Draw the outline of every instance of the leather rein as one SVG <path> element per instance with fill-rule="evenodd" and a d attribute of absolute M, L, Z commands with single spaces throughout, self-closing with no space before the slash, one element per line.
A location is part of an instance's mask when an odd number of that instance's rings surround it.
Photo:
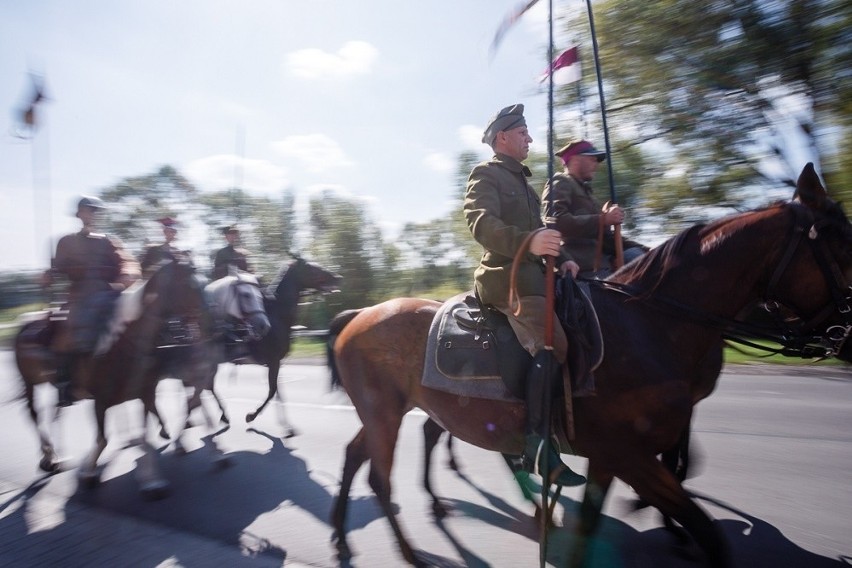
<path fill-rule="evenodd" d="M 775 321 L 773 326 L 756 324 L 703 312 L 671 298 L 655 294 L 647 295 L 635 286 L 602 280 L 591 280 L 591 284 L 622 293 L 632 298 L 641 298 L 655 308 L 689 317 L 694 323 L 722 330 L 725 340 L 783 356 L 821 359 L 838 356 L 852 333 L 852 290 L 836 261 L 829 253 L 825 240 L 820 238 L 820 230 L 828 224 L 830 220 L 814 222 L 813 214 L 804 206 L 792 202 L 790 209 L 795 217 L 784 252 L 770 279 L 763 302 Z M 833 298 L 810 319 L 805 320 L 776 298 L 776 287 L 803 241 L 809 245 Z M 842 315 L 842 323 L 828 326 L 824 329 L 819 328 L 835 311 Z M 779 349 L 757 343 L 753 340 L 766 340 L 779 344 Z M 796 316 L 792 318 L 785 316 L 785 312 Z"/>

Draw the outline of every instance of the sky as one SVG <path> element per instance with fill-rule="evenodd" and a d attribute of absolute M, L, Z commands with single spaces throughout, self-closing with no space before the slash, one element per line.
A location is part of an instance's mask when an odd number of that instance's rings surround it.
<path fill-rule="evenodd" d="M 0 141 L 0 224 L 6 245 L 0 249 L 0 270 L 42 268 L 49 264 L 51 241 L 80 227 L 72 212 L 80 194 L 95 194 L 125 178 L 152 174 L 164 165 L 172 165 L 204 192 L 239 186 L 252 194 L 278 196 L 286 189 L 295 194 L 297 208 L 306 208 L 310 196 L 327 188 L 363 202 L 388 239 L 394 238 L 406 222 L 425 222 L 446 215 L 454 206 L 456 159 L 462 151 L 474 150 L 485 159 L 492 153 L 479 139 L 486 122 L 499 108 L 523 102 L 535 151 L 547 150 L 547 92 L 539 79 L 547 64 L 547 2 L 540 2 L 506 33 L 495 54 L 488 50 L 501 23 L 522 0 L 435 0 L 428 2 L 397 0 L 79 0 L 0 0 Z M 48 100 L 39 107 L 39 127 L 31 139 L 16 138 L 16 115 L 30 94 L 31 72 L 44 78 Z M 555 10 L 584 10 L 581 0 L 554 1 Z M 556 132 L 558 140 L 574 134 Z"/>

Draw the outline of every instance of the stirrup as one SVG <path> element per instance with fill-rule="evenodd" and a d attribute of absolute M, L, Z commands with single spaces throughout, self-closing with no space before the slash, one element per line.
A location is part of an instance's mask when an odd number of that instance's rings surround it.
<path fill-rule="evenodd" d="M 544 482 L 545 479 L 550 484 L 570 487 L 582 485 L 587 481 L 586 477 L 571 470 L 561 459 L 558 452 L 552 444 L 549 449 L 552 467 L 546 476 L 542 473 L 542 467 L 544 455 L 542 451 L 544 439 L 540 439 L 535 452 L 534 459 L 531 460 L 525 449 L 523 460 L 524 469 L 529 472 L 540 476 Z"/>

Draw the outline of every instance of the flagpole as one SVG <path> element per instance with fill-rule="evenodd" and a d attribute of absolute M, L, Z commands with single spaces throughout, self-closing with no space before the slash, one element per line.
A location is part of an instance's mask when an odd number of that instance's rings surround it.
<path fill-rule="evenodd" d="M 607 116 L 600 61 L 598 44 L 596 35 L 592 5 L 590 0 L 586 0 L 588 16 L 590 27 L 599 97 L 601 109 L 602 125 L 604 136 L 606 154 L 608 158 L 607 163 L 608 180 L 610 192 L 610 201 L 612 205 L 617 205 L 617 200 L 612 162 L 612 155 L 607 123 Z M 619 268 L 623 263 L 623 255 L 621 235 L 621 224 L 614 225 L 614 237 L 616 249 L 616 268 Z"/>

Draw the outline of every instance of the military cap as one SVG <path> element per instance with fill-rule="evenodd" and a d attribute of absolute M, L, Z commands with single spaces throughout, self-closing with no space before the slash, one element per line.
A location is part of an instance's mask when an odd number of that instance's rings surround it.
<path fill-rule="evenodd" d="M 589 142 L 585 140 L 575 140 L 568 143 L 555 152 L 555 156 L 562 158 L 566 163 L 573 155 L 587 155 L 596 157 L 599 163 L 605 160 L 607 156 L 606 152 L 597 149 Z"/>
<path fill-rule="evenodd" d="M 78 212 L 82 207 L 87 207 L 95 209 L 103 209 L 107 207 L 102 200 L 96 197 L 92 196 L 83 196 L 78 202 L 77 207 Z"/>
<path fill-rule="evenodd" d="M 171 217 L 164 217 L 156 220 L 163 226 L 168 228 L 177 229 L 179 222 L 175 219 Z"/>
<path fill-rule="evenodd" d="M 239 229 L 238 229 L 237 225 L 226 225 L 228 226 L 224 226 L 220 229 L 223 235 L 225 235 L 235 233 L 239 233 Z"/>
<path fill-rule="evenodd" d="M 526 126 L 525 118 L 523 114 L 524 110 L 524 104 L 515 104 L 504 108 L 491 118 L 483 133 L 482 142 L 487 144 L 492 145 L 498 133 L 504 131 L 524 126 Z"/>

